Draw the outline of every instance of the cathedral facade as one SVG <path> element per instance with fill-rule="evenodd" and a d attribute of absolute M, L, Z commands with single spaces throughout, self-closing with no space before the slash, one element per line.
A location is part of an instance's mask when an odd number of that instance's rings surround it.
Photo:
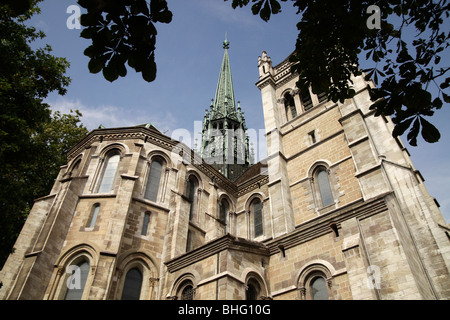
<path fill-rule="evenodd" d="M 368 91 L 372 84 L 359 77 L 354 79 L 355 97 L 337 104 L 311 92 L 301 92 L 295 85 L 298 76 L 291 73 L 289 58 L 274 67 L 265 51 L 258 60 L 259 78 L 256 84 L 261 91 L 268 151 L 268 159 L 251 165 L 244 115 L 234 97 L 228 53 L 229 42 L 224 41 L 225 50 L 215 98 L 204 117 L 201 149 L 197 152 L 163 134 L 150 124 L 121 128 L 100 128 L 92 131 L 68 152 L 68 164 L 63 166 L 49 195 L 36 200 L 11 254 L 0 274 L 0 299 L 109 299 L 187 300 L 276 299 L 306 300 L 321 299 L 450 299 L 450 230 L 435 201 L 427 192 L 421 175 L 414 167 L 402 142 L 392 137 L 393 122 L 388 118 L 374 116 Z"/>

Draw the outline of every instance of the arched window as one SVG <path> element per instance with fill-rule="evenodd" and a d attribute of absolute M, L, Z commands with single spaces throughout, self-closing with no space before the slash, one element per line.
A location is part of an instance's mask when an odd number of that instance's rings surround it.
<path fill-rule="evenodd" d="M 190 203 L 189 216 L 189 220 L 193 220 L 195 215 L 197 198 L 197 192 L 199 184 L 197 179 L 194 175 L 190 175 L 188 179 L 188 186 L 187 190 L 188 200 Z"/>
<path fill-rule="evenodd" d="M 141 235 L 147 235 L 148 228 L 150 221 L 150 212 L 146 212 L 144 215 L 143 224 L 141 232 Z"/>
<path fill-rule="evenodd" d="M 93 228 L 95 225 L 96 221 L 98 217 L 100 206 L 99 202 L 98 204 L 97 202 L 93 207 L 90 218 L 88 226 L 89 228 Z"/>
<path fill-rule="evenodd" d="M 102 177 L 98 191 L 100 193 L 104 193 L 109 192 L 112 190 L 116 176 L 116 173 L 120 159 L 120 155 L 117 151 L 113 151 L 107 155 L 104 167 L 104 169 Z"/>
<path fill-rule="evenodd" d="M 77 160 L 75 164 L 74 164 L 72 169 L 70 173 L 70 176 L 73 177 L 79 176 L 80 171 L 81 159 L 80 159 L 78 160 Z"/>
<path fill-rule="evenodd" d="M 219 220 L 225 224 L 227 223 L 227 215 L 229 211 L 229 205 L 228 201 L 224 198 L 220 201 L 219 206 Z"/>
<path fill-rule="evenodd" d="M 142 283 L 143 277 L 141 272 L 138 268 L 134 268 L 130 270 L 127 273 L 125 280 L 121 299 L 124 300 L 139 300 L 141 292 Z"/>
<path fill-rule="evenodd" d="M 293 96 L 289 93 L 286 93 L 284 96 L 284 103 L 287 121 L 291 120 L 297 116 L 297 112 Z"/>
<path fill-rule="evenodd" d="M 334 201 L 330 185 L 328 174 L 326 169 L 321 167 L 317 172 L 317 183 L 320 194 L 322 205 L 324 207 L 334 203 Z"/>
<path fill-rule="evenodd" d="M 262 208 L 262 204 L 260 199 L 259 198 L 255 198 L 252 202 L 250 208 L 251 206 L 251 215 L 253 216 L 254 236 L 255 237 L 261 236 L 263 233 L 263 225 Z"/>
<path fill-rule="evenodd" d="M 163 166 L 163 162 L 159 159 L 156 159 L 151 162 L 150 169 L 147 182 L 144 198 L 148 199 L 148 200 L 156 202 L 160 185 L 161 178 Z"/>
<path fill-rule="evenodd" d="M 260 298 L 261 292 L 261 288 L 259 282 L 255 279 L 254 278 L 250 278 L 247 283 L 246 290 L 246 300 L 257 300 Z"/>
<path fill-rule="evenodd" d="M 67 284 L 67 290 L 65 296 L 65 300 L 81 300 L 84 290 L 89 273 L 90 267 L 88 260 L 83 260 L 75 264 L 70 264 L 67 270 L 67 273 L 71 273 L 67 279 L 66 286 Z"/>
<path fill-rule="evenodd" d="M 188 280 L 185 280 L 180 286 L 178 290 L 179 292 L 179 299 L 182 300 L 192 300 L 194 299 L 195 291 L 192 281 Z"/>
<path fill-rule="evenodd" d="M 323 277 L 319 276 L 311 280 L 310 285 L 311 299 L 314 300 L 328 300 L 328 292 L 327 288 L 326 281 Z"/>
<path fill-rule="evenodd" d="M 304 110 L 305 112 L 313 107 L 313 105 L 311 97 L 309 90 L 308 91 L 307 89 L 302 92 L 301 93 L 301 98 Z"/>
<path fill-rule="evenodd" d="M 335 270 L 329 262 L 322 260 L 316 260 L 302 268 L 299 274 L 298 283 L 299 292 L 301 300 L 334 300 L 335 290 L 333 290 L 333 274 Z"/>

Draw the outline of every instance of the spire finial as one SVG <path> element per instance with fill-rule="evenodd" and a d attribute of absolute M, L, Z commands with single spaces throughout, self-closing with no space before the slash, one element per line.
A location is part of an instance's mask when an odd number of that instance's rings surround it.
<path fill-rule="evenodd" d="M 228 40 L 227 39 L 227 32 L 225 35 L 225 39 L 223 43 L 223 48 L 225 49 L 229 49 L 229 44 L 230 44 Z"/>

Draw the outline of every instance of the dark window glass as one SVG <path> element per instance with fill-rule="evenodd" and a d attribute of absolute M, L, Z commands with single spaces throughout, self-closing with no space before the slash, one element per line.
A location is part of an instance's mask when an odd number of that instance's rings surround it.
<path fill-rule="evenodd" d="M 130 270 L 129 270 L 126 276 L 122 294 L 122 300 L 139 300 L 141 291 L 142 284 L 142 280 L 143 278 L 141 273 L 138 268 L 134 268 Z"/>
<path fill-rule="evenodd" d="M 148 177 L 146 189 L 144 197 L 149 200 L 156 202 L 159 189 L 162 171 L 162 163 L 156 160 L 151 163 L 149 176 Z"/>
<path fill-rule="evenodd" d="M 190 207 L 189 218 L 191 221 L 194 217 L 195 209 L 196 195 L 198 184 L 197 180 L 195 177 L 191 176 L 188 181 L 188 199 L 190 203 Z"/>
<path fill-rule="evenodd" d="M 326 93 L 322 92 L 323 93 L 318 94 L 318 97 L 319 103 L 326 101 L 327 101 L 328 98 L 327 97 Z"/>
<path fill-rule="evenodd" d="M 320 194 L 321 195 L 322 205 L 325 206 L 332 204 L 334 202 L 331 190 L 327 172 L 323 169 L 318 172 L 317 178 Z"/>
<path fill-rule="evenodd" d="M 187 285 L 183 287 L 181 294 L 181 300 L 193 300 L 194 296 L 194 289 L 192 285 L 190 284 Z"/>
<path fill-rule="evenodd" d="M 252 207 L 254 219 L 254 227 L 255 237 L 257 237 L 263 234 L 263 229 L 262 210 L 262 205 L 260 200 L 259 199 L 255 199 L 252 204 Z"/>
<path fill-rule="evenodd" d="M 81 300 L 84 290 L 87 279 L 89 274 L 90 266 L 88 261 L 85 260 L 75 265 L 70 265 L 68 271 L 72 272 L 68 279 L 66 283 L 67 287 L 66 295 L 65 296 L 65 300 Z"/>
<path fill-rule="evenodd" d="M 228 210 L 229 212 L 228 206 L 228 202 L 224 199 L 223 198 L 219 205 L 219 219 L 221 222 L 226 223 L 227 216 Z"/>
<path fill-rule="evenodd" d="M 325 279 L 321 277 L 318 277 L 312 281 L 311 286 L 311 291 L 312 299 L 315 300 L 328 300 L 328 293 L 327 291 Z"/>
<path fill-rule="evenodd" d="M 90 228 L 93 228 L 95 225 L 98 215 L 100 207 L 100 204 L 95 204 L 93 210 L 91 218 L 89 225 Z"/>
<path fill-rule="evenodd" d="M 284 96 L 285 111 L 286 113 L 287 121 L 288 121 L 296 117 L 297 115 L 297 113 L 293 96 L 291 94 L 287 93 Z"/>
<path fill-rule="evenodd" d="M 310 95 L 309 90 L 304 90 L 306 91 L 301 93 L 301 97 L 304 109 L 306 111 L 312 108 L 313 107 L 312 100 Z"/>
<path fill-rule="evenodd" d="M 260 295 L 260 286 L 258 282 L 255 279 L 251 278 L 249 280 L 247 284 L 246 295 L 246 300 L 258 300 L 258 299 Z"/>
<path fill-rule="evenodd" d="M 148 212 L 146 212 L 144 216 L 144 219 L 142 228 L 141 235 L 147 235 L 148 227 L 150 220 L 150 213 Z"/>

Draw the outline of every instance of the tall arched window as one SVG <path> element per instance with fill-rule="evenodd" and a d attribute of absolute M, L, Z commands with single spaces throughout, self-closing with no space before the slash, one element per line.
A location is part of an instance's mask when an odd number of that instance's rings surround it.
<path fill-rule="evenodd" d="M 326 169 L 324 168 L 320 168 L 317 172 L 317 184 L 319 189 L 322 206 L 324 207 L 334 203 L 334 201 L 330 185 L 328 174 Z"/>
<path fill-rule="evenodd" d="M 252 278 L 250 278 L 247 283 L 246 288 L 246 300 L 257 300 L 260 298 L 261 292 L 261 288 L 259 283 L 256 279 Z"/>
<path fill-rule="evenodd" d="M 254 235 L 254 237 L 262 236 L 263 232 L 263 225 L 262 208 L 262 204 L 260 198 L 256 198 L 252 201 L 251 206 L 251 213 L 253 217 Z"/>
<path fill-rule="evenodd" d="M 190 203 L 189 216 L 189 220 L 193 220 L 195 215 L 197 198 L 197 192 L 199 184 L 197 179 L 194 175 L 190 175 L 188 179 L 188 188 L 187 192 L 188 196 L 188 200 Z"/>
<path fill-rule="evenodd" d="M 93 228 L 95 225 L 96 221 L 98 217 L 100 206 L 100 205 L 101 204 L 97 203 L 93 206 L 92 210 L 88 226 L 89 228 Z"/>
<path fill-rule="evenodd" d="M 228 201 L 224 198 L 220 201 L 219 206 L 219 220 L 225 224 L 227 223 L 227 215 L 229 211 L 229 205 Z"/>
<path fill-rule="evenodd" d="M 107 155 L 103 173 L 102 177 L 98 191 L 100 193 L 104 193 L 109 192 L 112 190 L 116 176 L 116 173 L 120 159 L 120 155 L 117 151 L 113 151 Z"/>
<path fill-rule="evenodd" d="M 68 266 L 67 273 L 71 273 L 70 274 L 66 281 L 67 289 L 65 296 L 65 300 L 81 300 L 84 290 L 89 273 L 90 267 L 88 260 L 82 260 L 76 264 L 72 264 Z"/>
<path fill-rule="evenodd" d="M 144 198 L 148 199 L 148 200 L 156 202 L 159 190 L 162 172 L 163 167 L 163 163 L 161 159 L 157 158 L 151 162 L 150 169 L 147 182 Z"/>
<path fill-rule="evenodd" d="M 70 173 L 70 176 L 73 177 L 79 176 L 80 171 L 81 159 L 77 160 L 75 164 L 73 166 Z"/>
<path fill-rule="evenodd" d="M 141 271 L 137 268 L 133 268 L 127 272 L 122 293 L 122 295 L 121 299 L 124 300 L 139 300 L 141 292 L 142 283 L 143 277 Z"/>
<path fill-rule="evenodd" d="M 293 96 L 289 93 L 286 93 L 284 96 L 284 103 L 287 121 L 288 121 L 296 117 L 297 116 L 297 112 Z"/>
<path fill-rule="evenodd" d="M 141 231 L 141 235 L 147 235 L 148 228 L 150 221 L 150 212 L 145 212 L 144 216 L 142 229 Z"/>
<path fill-rule="evenodd" d="M 328 292 L 326 282 L 324 278 L 320 276 L 315 278 L 310 282 L 311 298 L 313 300 L 328 300 Z"/>

